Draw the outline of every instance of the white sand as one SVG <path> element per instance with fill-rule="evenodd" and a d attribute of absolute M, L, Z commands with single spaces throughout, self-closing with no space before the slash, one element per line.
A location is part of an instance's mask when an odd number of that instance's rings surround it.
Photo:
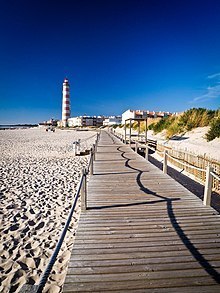
<path fill-rule="evenodd" d="M 212 141 L 208 142 L 206 141 L 205 136 L 205 135 L 210 127 L 200 127 L 181 135 L 175 137 L 175 138 L 168 140 L 165 137 L 165 132 L 160 133 L 156 135 L 154 135 L 152 130 L 147 131 L 147 135 L 149 139 L 153 139 L 158 141 L 158 143 L 163 144 L 167 146 L 171 146 L 172 148 L 189 152 L 194 154 L 208 157 L 217 161 L 220 161 L 220 138 L 217 138 Z M 124 134 L 124 129 L 122 128 L 118 128 L 117 127 L 116 132 L 123 134 Z M 133 133 L 137 133 L 132 131 L 132 135 Z"/>
<path fill-rule="evenodd" d="M 89 156 L 75 157 L 72 148 L 72 142 L 76 140 L 91 137 L 95 132 L 83 132 L 60 130 L 54 132 L 46 132 L 44 129 L 37 129 L 13 130 L 0 130 L 0 151 L 1 155 L 0 162 L 0 278 L 2 282 L 0 286 L 0 292 L 18 292 L 24 283 L 38 283 L 41 274 L 48 262 L 61 232 L 70 209 L 77 184 L 79 180 L 82 167 L 87 165 Z M 59 292 L 64 280 L 68 261 L 74 239 L 76 225 L 80 210 L 80 206 L 78 206 L 57 261 L 54 266 L 53 271 L 45 288 L 45 292 Z M 94 137 L 83 143 L 84 148 L 90 148 L 94 142 Z"/>

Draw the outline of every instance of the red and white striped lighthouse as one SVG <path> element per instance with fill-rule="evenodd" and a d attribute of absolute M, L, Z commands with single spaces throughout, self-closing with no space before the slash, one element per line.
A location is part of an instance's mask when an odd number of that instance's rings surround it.
<path fill-rule="evenodd" d="M 63 84 L 63 88 L 62 95 L 63 93 L 62 106 L 62 126 L 65 127 L 67 126 L 67 121 L 69 117 L 70 119 L 70 91 L 69 82 L 67 78 L 65 78 Z"/>

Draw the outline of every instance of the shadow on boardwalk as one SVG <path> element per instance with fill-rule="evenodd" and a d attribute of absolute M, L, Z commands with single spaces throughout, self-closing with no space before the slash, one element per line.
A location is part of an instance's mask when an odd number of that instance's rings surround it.
<path fill-rule="evenodd" d="M 144 186 L 141 181 L 141 177 L 144 172 L 138 169 L 131 166 L 130 163 L 130 159 L 125 156 L 125 152 L 121 150 L 121 146 L 116 149 L 121 153 L 121 157 L 125 159 L 125 167 L 126 167 L 137 173 L 136 181 L 141 190 L 145 193 L 156 197 L 158 200 L 153 201 L 133 203 L 129 204 L 119 204 L 107 206 L 95 207 L 89 209 L 108 209 L 118 207 L 128 207 L 130 206 L 155 204 L 165 202 L 167 207 L 167 213 L 169 217 L 171 223 L 177 234 L 185 246 L 194 258 L 201 266 L 213 279 L 216 283 L 220 284 L 220 274 L 216 271 L 199 251 L 189 238 L 187 236 L 184 231 L 179 224 L 175 215 L 172 202 L 180 200 L 180 198 L 175 198 L 171 199 L 160 195 Z"/>
<path fill-rule="evenodd" d="M 120 147 L 118 147 L 118 151 L 122 152 L 121 156 L 125 159 L 126 159 L 125 166 L 129 168 L 138 172 L 137 179 L 136 178 L 137 183 L 140 187 L 141 190 L 148 194 L 150 194 L 154 196 L 164 200 L 167 204 L 167 212 L 171 223 L 176 232 L 183 243 L 192 255 L 200 264 L 211 277 L 219 284 L 220 284 L 220 275 L 209 263 L 190 240 L 184 232 L 183 230 L 177 221 L 173 208 L 172 203 L 172 201 L 176 200 L 180 200 L 178 198 L 170 199 L 159 195 L 155 192 L 148 189 L 142 184 L 141 179 L 142 171 L 131 166 L 129 164 L 130 159 L 125 156 L 125 152 L 120 150 Z"/>
<path fill-rule="evenodd" d="M 205 187 L 201 184 L 193 180 L 187 176 L 168 166 L 167 172 L 169 176 L 176 180 L 178 182 L 202 200 L 203 200 L 204 188 Z M 212 192 L 211 205 L 214 209 L 220 213 L 220 195 L 215 192 Z M 150 162 L 161 170 L 162 170 L 163 165 L 162 163 L 151 156 L 149 156 L 149 160 Z"/>

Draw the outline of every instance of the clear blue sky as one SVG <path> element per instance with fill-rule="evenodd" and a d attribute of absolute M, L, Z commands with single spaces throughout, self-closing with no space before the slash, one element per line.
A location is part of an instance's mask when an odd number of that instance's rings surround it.
<path fill-rule="evenodd" d="M 68 77 L 71 88 L 71 104 L 72 116 L 87 114 L 88 115 L 117 115 L 128 109 L 142 109 L 178 112 L 194 107 L 204 107 L 216 110 L 220 105 L 220 0 L 76 0 L 63 1 L 49 0 L 8 0 L 0 2 L 0 124 L 15 123 L 33 123 L 52 118 L 61 118 L 62 83 L 64 78 Z"/>

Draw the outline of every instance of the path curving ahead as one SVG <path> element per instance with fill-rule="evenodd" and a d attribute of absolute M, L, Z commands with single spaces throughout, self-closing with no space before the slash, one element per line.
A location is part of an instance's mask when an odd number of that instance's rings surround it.
<path fill-rule="evenodd" d="M 91 178 L 88 185 L 88 210 L 81 214 L 63 292 L 188 292 L 211 292 L 220 292 L 220 217 L 214 209 L 203 206 L 202 201 L 178 183 L 126 146 L 106 132 L 102 131 L 94 165 L 94 174 Z"/>

